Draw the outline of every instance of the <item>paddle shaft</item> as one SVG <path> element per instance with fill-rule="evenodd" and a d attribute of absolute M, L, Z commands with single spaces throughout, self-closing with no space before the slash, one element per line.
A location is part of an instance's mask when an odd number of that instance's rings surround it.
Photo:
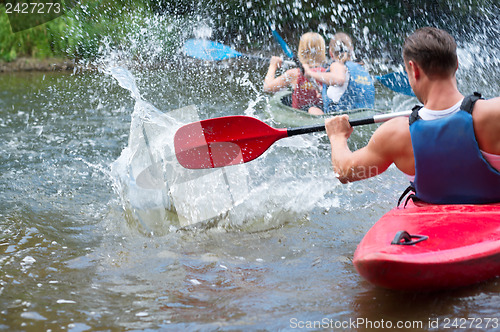
<path fill-rule="evenodd" d="M 325 125 L 317 125 L 293 128 L 282 128 L 276 129 L 255 118 L 246 116 L 228 116 L 224 117 L 204 120 L 188 124 L 178 129 L 174 137 L 174 144 L 177 159 L 182 166 L 189 169 L 200 169 L 215 168 L 246 163 L 262 155 L 273 143 L 282 138 L 325 130 Z M 369 118 L 350 121 L 351 126 L 355 126 L 382 122 L 400 116 L 409 116 L 411 111 L 377 115 Z"/>
<path fill-rule="evenodd" d="M 385 114 L 376 115 L 372 117 L 354 120 L 350 120 L 349 122 L 352 127 L 356 126 L 365 125 L 384 122 L 396 117 L 407 116 L 411 115 L 411 111 L 400 111 L 402 112 L 397 112 Z M 287 128 L 287 133 L 289 137 L 292 136 L 310 133 L 324 131 L 326 126 L 322 125 L 310 125 L 312 126 L 307 126 L 291 128 Z"/>

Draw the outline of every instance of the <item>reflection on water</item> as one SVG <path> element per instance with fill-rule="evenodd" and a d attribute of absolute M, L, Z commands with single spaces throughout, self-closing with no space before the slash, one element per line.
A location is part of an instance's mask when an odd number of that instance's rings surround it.
<path fill-rule="evenodd" d="M 413 330 L 448 329 L 457 330 L 456 325 L 465 328 L 481 330 L 497 330 L 496 324 L 497 310 L 489 305 L 498 304 L 500 285 L 498 281 L 488 282 L 456 290 L 445 291 L 437 293 L 404 293 L 388 291 L 376 288 L 370 288 L 356 296 L 353 306 L 356 310 L 357 317 L 364 320 L 361 330 L 370 330 L 370 326 L 380 322 L 382 318 L 396 326 L 397 322 L 401 322 L 415 326 Z M 478 302 L 471 306 L 472 299 Z M 464 326 L 463 317 L 468 322 Z M 480 300 L 485 298 L 489 298 L 484 302 Z"/>

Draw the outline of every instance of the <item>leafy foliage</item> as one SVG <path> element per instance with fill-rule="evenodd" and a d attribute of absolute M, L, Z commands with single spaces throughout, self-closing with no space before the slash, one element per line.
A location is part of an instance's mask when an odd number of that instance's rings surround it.
<path fill-rule="evenodd" d="M 12 34 L 4 6 L 0 6 L 0 60 L 10 61 L 19 56 L 43 57 L 64 57 L 90 59 L 98 57 L 104 42 L 121 49 L 133 47 L 128 37 L 138 31 L 156 29 L 154 38 L 160 38 L 165 54 L 173 54 L 180 35 L 188 33 L 182 24 L 173 29 L 168 23 L 182 18 L 193 21 L 207 21 L 213 32 L 210 38 L 240 47 L 256 48 L 270 40 L 269 23 L 273 24 L 291 45 L 297 45 L 300 35 L 307 31 L 317 31 L 327 38 L 337 31 L 345 31 L 353 36 L 357 47 L 372 56 L 378 56 L 399 54 L 400 47 L 406 35 L 418 27 L 430 25 L 453 31 L 463 31 L 463 26 L 466 22 L 471 36 L 486 24 L 497 25 L 500 12 L 497 0 L 405 0 L 397 1 L 375 0 L 219 0 L 180 0 L 176 1 L 162 0 L 141 1 L 137 0 L 82 0 L 79 5 L 63 16 L 40 26 Z M 166 20 L 164 27 L 147 25 L 151 16 L 162 17 Z M 498 31 L 495 25 L 490 31 Z M 145 37 L 152 38 L 151 32 Z M 136 55 L 141 56 L 139 49 Z"/>
<path fill-rule="evenodd" d="M 130 23 L 133 15 L 149 16 L 149 12 L 143 1 L 127 0 L 112 1 L 107 0 L 101 1 L 81 1 L 81 4 L 65 14 L 51 21 L 33 28 L 13 33 L 4 6 L 0 6 L 0 60 L 11 61 L 20 56 L 28 56 L 37 58 L 56 57 L 91 58 L 98 54 L 103 36 L 107 36 L 112 42 L 119 43 L 124 40 L 126 33 L 126 28 Z"/>

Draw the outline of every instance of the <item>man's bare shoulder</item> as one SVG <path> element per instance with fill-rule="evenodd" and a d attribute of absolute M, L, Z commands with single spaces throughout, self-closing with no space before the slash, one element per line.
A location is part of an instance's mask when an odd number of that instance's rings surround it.
<path fill-rule="evenodd" d="M 376 134 L 377 138 L 387 139 L 389 141 L 397 140 L 405 137 L 410 138 L 409 125 L 409 119 L 406 117 L 398 117 L 390 120 L 384 123 L 374 132 L 374 137 Z"/>
<path fill-rule="evenodd" d="M 370 140 L 369 145 L 371 150 L 375 151 L 384 158 L 392 162 L 402 171 L 407 174 L 414 174 L 414 162 L 413 151 L 409 126 L 409 119 L 406 117 L 399 117 L 390 120 L 381 125 L 375 132 Z"/>
<path fill-rule="evenodd" d="M 476 129 L 481 130 L 486 130 L 500 132 L 500 97 L 486 100 L 478 100 L 474 107 L 473 113 L 474 125 Z"/>
<path fill-rule="evenodd" d="M 382 124 L 374 133 L 369 143 L 372 147 L 385 155 L 395 157 L 407 152 L 411 147 L 411 137 L 409 129 L 409 121 L 407 117 L 399 117 L 390 120 Z"/>
<path fill-rule="evenodd" d="M 476 112 L 479 118 L 494 116 L 492 117 L 500 117 L 500 97 L 484 100 L 478 100 L 475 105 L 473 113 L 474 115 Z"/>
<path fill-rule="evenodd" d="M 478 100 L 474 107 L 473 113 L 474 129 L 479 146 L 483 151 L 494 154 L 500 154 L 500 97 L 486 100 Z"/>

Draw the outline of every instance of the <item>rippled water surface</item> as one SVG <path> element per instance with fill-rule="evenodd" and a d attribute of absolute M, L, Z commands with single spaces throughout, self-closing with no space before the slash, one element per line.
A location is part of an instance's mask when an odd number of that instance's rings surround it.
<path fill-rule="evenodd" d="M 170 140 L 179 126 L 193 120 L 224 115 L 252 115 L 278 128 L 268 111 L 268 95 L 262 94 L 261 84 L 266 65 L 242 62 L 217 65 L 194 63 L 180 71 L 174 67 L 150 70 L 109 67 L 97 72 L 0 74 L 0 329 L 12 331 L 169 330 L 288 330 L 316 321 L 344 323 L 352 320 L 422 322 L 422 330 L 429 329 L 430 320 L 465 317 L 498 318 L 500 283 L 496 280 L 454 291 L 430 294 L 391 292 L 371 286 L 357 274 L 351 262 L 355 248 L 369 228 L 394 205 L 408 180 L 393 167 L 379 177 L 344 186 L 338 183 L 331 169 L 329 145 L 323 132 L 281 140 L 256 161 L 224 171 L 181 171 L 173 163 Z M 498 93 L 498 72 L 493 71 L 487 83 L 470 79 L 470 55 L 466 48 L 461 56 L 465 65 L 460 87 Z M 400 110 L 416 102 L 394 94 L 377 85 L 377 108 Z M 351 142 L 353 149 L 366 143 L 375 126 L 357 127 Z M 360 324 L 357 329 L 369 329 L 369 325 Z M 493 66 L 486 62 L 483 71 Z M 178 212 L 165 208 L 175 206 Z"/>

